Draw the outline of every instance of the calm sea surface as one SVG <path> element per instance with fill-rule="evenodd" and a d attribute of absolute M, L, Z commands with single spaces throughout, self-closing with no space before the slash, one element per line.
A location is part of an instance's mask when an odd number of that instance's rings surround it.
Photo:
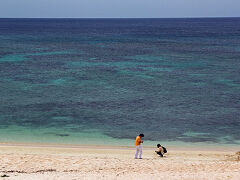
<path fill-rule="evenodd" d="M 109 141 L 121 141 L 125 139 L 134 139 L 137 134 L 145 133 L 145 140 L 160 141 L 201 142 L 240 145 L 240 18 L 208 18 L 206 19 L 0 19 L 0 141 L 62 142 L 85 143 L 100 139 L 103 144 Z"/>

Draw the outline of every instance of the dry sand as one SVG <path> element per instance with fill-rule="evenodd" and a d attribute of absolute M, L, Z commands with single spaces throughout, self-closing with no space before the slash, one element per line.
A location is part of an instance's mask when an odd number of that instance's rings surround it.
<path fill-rule="evenodd" d="M 0 179 L 20 179 L 29 180 L 42 179 L 51 180 L 60 179 L 64 180 L 77 179 L 111 179 L 137 179 L 135 180 L 143 179 L 165 179 L 169 180 L 173 179 L 182 180 L 227 179 L 240 179 L 240 162 L 236 150 L 232 151 L 227 150 L 223 151 L 220 149 L 208 151 L 198 151 L 190 149 L 183 150 L 179 150 L 169 147 L 168 152 L 164 158 L 158 157 L 154 152 L 154 148 L 143 147 L 143 159 L 134 159 L 135 147 L 120 147 L 98 146 L 77 146 L 61 145 L 27 144 L 18 144 L 0 143 L 0 176 L 10 176 L 8 177 L 0 177 Z"/>

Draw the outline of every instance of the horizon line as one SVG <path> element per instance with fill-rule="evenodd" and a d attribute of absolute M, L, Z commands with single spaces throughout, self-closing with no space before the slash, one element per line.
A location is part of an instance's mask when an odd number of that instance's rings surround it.
<path fill-rule="evenodd" d="M 198 16 L 194 17 L 0 17 L 0 19 L 189 19 L 206 18 L 236 18 L 240 18 L 240 16 Z"/>

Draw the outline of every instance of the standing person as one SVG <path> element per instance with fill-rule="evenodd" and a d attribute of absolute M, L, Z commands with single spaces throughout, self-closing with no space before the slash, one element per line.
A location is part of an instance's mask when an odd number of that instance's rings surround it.
<path fill-rule="evenodd" d="M 142 157 L 142 148 L 141 143 L 142 143 L 144 142 L 140 139 L 145 136 L 143 135 L 145 134 L 140 134 L 140 135 L 136 137 L 136 145 L 135 143 L 136 147 L 136 150 L 135 159 L 137 159 L 138 155 L 139 152 L 139 159 L 142 159 L 141 155 Z"/>

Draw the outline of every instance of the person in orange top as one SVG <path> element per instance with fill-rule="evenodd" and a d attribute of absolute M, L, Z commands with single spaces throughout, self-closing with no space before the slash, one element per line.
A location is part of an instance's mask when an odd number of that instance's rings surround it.
<path fill-rule="evenodd" d="M 140 139 L 145 136 L 143 135 L 145 134 L 140 134 L 140 135 L 136 137 L 136 144 L 135 142 L 136 148 L 135 159 L 137 159 L 138 155 L 139 152 L 139 159 L 142 159 L 141 155 L 142 157 L 142 148 L 141 143 L 142 143 L 144 142 Z"/>

